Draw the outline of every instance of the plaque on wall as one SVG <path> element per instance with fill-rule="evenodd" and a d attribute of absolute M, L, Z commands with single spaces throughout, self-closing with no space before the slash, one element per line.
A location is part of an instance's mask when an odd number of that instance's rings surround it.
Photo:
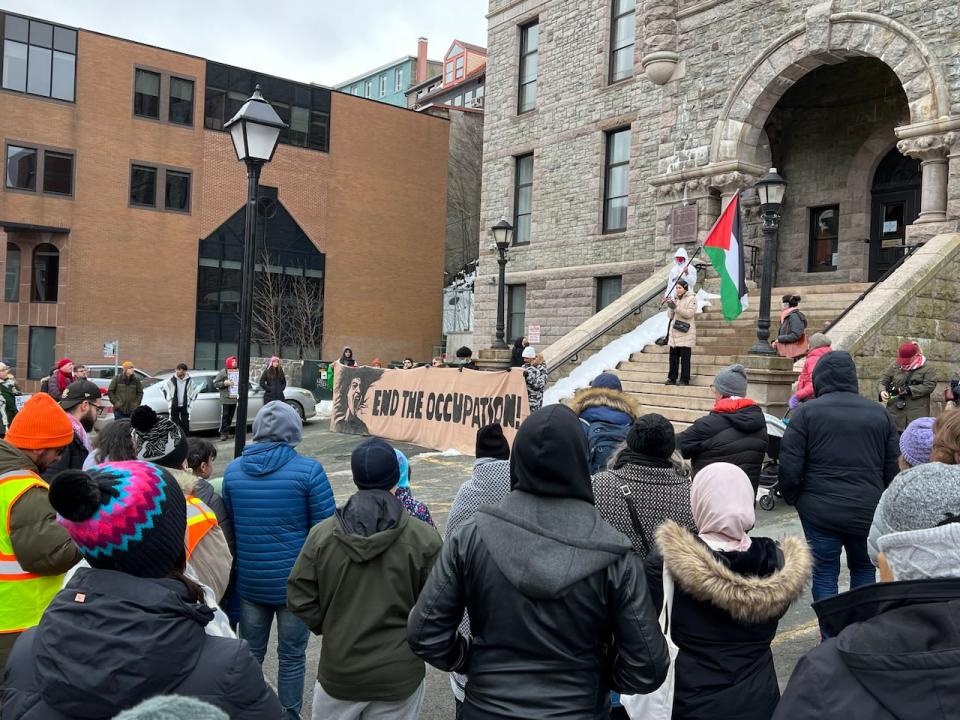
<path fill-rule="evenodd" d="M 695 203 L 687 206 L 675 208 L 671 211 L 671 239 L 673 244 L 678 244 L 695 243 L 698 239 L 698 208 Z"/>

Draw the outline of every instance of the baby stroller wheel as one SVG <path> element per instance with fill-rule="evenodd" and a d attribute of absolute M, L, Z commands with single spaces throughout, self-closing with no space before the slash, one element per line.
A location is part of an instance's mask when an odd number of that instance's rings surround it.
<path fill-rule="evenodd" d="M 775 507 L 775 499 L 772 493 L 769 493 L 762 496 L 759 500 L 759 504 L 762 509 L 766 511 L 772 511 Z"/>

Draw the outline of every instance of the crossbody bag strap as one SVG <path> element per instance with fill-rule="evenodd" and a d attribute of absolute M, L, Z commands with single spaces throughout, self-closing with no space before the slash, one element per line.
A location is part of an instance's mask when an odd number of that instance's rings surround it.
<path fill-rule="evenodd" d="M 619 488 L 627 505 L 634 531 L 639 535 L 646 555 L 650 555 L 651 549 L 639 517 L 639 514 L 632 496 L 632 492 L 628 484 L 624 484 Z"/>

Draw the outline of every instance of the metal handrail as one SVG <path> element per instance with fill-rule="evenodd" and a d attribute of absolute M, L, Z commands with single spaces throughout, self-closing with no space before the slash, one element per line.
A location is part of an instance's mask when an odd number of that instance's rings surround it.
<path fill-rule="evenodd" d="M 827 324 L 823 332 L 826 334 L 843 319 L 873 291 L 878 286 L 903 265 L 906 260 L 922 245 L 920 244 L 904 246 L 906 252 L 874 283 L 866 290 L 834 320 Z"/>

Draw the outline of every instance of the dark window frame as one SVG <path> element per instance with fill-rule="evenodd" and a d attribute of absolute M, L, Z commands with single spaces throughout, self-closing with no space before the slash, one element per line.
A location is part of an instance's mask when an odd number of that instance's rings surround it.
<path fill-rule="evenodd" d="M 515 311 L 513 298 L 514 290 L 518 288 L 523 288 L 524 302 L 524 307 L 522 312 L 521 333 L 519 337 L 525 337 L 527 293 L 527 286 L 525 282 L 506 285 L 506 311 L 505 338 L 510 345 L 516 340 L 517 336 L 511 333 L 511 326 L 513 322 L 514 315 L 521 315 Z"/>
<path fill-rule="evenodd" d="M 612 85 L 631 79 L 635 74 L 636 31 L 635 27 L 636 19 L 636 4 L 629 10 L 615 14 L 622 0 L 611 0 L 611 21 L 609 55 L 608 84 Z M 618 21 L 631 14 L 634 18 L 634 37 L 633 42 L 617 48 L 617 37 Z M 618 52 L 626 50 L 630 47 L 631 62 L 629 74 L 619 77 L 615 77 L 615 60 Z"/>
<path fill-rule="evenodd" d="M 6 34 L 6 23 L 8 17 L 15 17 L 28 23 L 28 38 L 26 42 L 18 40 L 11 40 L 27 47 L 25 78 L 25 89 L 21 90 L 0 86 L 0 92 L 8 92 L 61 103 L 76 104 L 77 78 L 77 61 L 79 45 L 79 30 L 76 28 L 30 17 L 16 13 L 2 12 L 0 16 L 0 77 L 2 77 L 2 67 L 5 56 Z M 50 50 L 50 75 L 49 80 L 50 94 L 43 94 L 31 92 L 27 89 L 29 81 L 30 47 L 32 46 Z M 73 57 L 72 99 L 67 99 L 53 96 L 54 52 Z M 35 45 L 30 41 L 29 30 L 31 22 L 50 26 L 52 39 L 50 47 Z M 56 48 L 57 29 L 73 34 L 73 52 Z"/>
<path fill-rule="evenodd" d="M 19 338 L 19 325 L 3 325 L 2 345 L 0 347 L 0 358 L 11 370 L 15 372 L 17 363 L 17 357 Z M 13 330 L 14 339 L 12 351 L 12 355 L 8 353 L 7 337 L 9 330 Z"/>
<path fill-rule="evenodd" d="M 34 245 L 31 250 L 30 304 L 56 304 L 59 300 L 59 284 L 61 249 L 49 241 L 45 241 Z M 48 290 L 52 289 L 53 298 L 37 299 L 40 294 L 46 296 L 51 293 L 40 293 L 37 278 L 37 273 L 39 265 L 37 258 L 38 253 L 47 248 L 52 248 L 56 253 L 48 253 L 47 257 L 56 257 L 55 268 L 55 276 L 52 283 L 48 277 L 45 284 Z"/>
<path fill-rule="evenodd" d="M 8 240 L 5 251 L 4 268 L 4 302 L 13 303 L 19 303 L 22 286 L 22 267 L 24 249 L 21 244 Z M 16 249 L 17 254 L 16 273 L 16 281 L 12 293 L 8 282 L 10 279 L 10 258 L 11 247 Z M 8 298 L 11 293 L 14 297 L 12 299 Z"/>
<path fill-rule="evenodd" d="M 133 64 L 131 98 L 131 116 L 138 120 L 157 123 L 187 129 L 193 129 L 196 123 L 196 114 L 198 106 L 198 78 L 185 73 L 175 72 L 152 66 L 141 64 Z M 159 75 L 158 117 L 137 114 L 135 107 L 137 70 Z M 179 122 L 170 119 L 171 96 L 170 95 L 172 78 L 193 84 L 193 97 L 191 103 L 190 123 Z"/>
<path fill-rule="evenodd" d="M 631 129 L 630 125 L 607 130 L 604 134 L 605 145 L 604 154 L 604 165 L 602 203 L 602 234 L 608 234 L 621 233 L 627 230 L 629 223 L 629 186 L 630 156 L 629 149 L 632 145 Z M 623 227 L 610 227 L 609 222 L 609 215 L 608 208 L 610 200 L 627 197 L 627 212 Z M 610 195 L 611 174 L 614 169 L 627 166 L 628 183 L 626 195 Z M 611 162 L 611 156 L 614 144 L 613 137 L 622 132 L 627 133 L 628 145 L 628 155 L 626 161 Z"/>
<path fill-rule="evenodd" d="M 606 276 L 599 276 L 595 278 L 595 312 L 599 312 L 623 295 L 623 275 L 608 275 Z M 602 303 L 602 292 L 604 283 L 616 280 L 619 286 L 619 291 L 616 298 L 605 304 Z"/>
<path fill-rule="evenodd" d="M 144 68 L 145 67 L 134 66 L 133 112 L 135 117 L 141 119 L 160 120 L 162 116 L 163 94 L 163 76 L 161 72 Z M 144 112 L 138 112 L 137 105 L 137 97 L 140 93 L 137 89 L 137 79 L 142 75 L 149 75 L 155 77 L 157 86 L 156 105 L 156 115 L 148 114 Z"/>
<path fill-rule="evenodd" d="M 516 231 L 519 227 L 519 222 L 521 215 L 529 218 L 532 226 L 533 193 L 535 156 L 533 152 L 530 152 L 514 157 L 514 189 L 513 222 L 514 231 L 512 243 L 515 246 L 522 246 L 530 244 L 530 237 L 523 241 L 518 240 Z M 530 207 L 527 213 L 520 213 L 520 189 L 530 187 Z M 530 179 L 529 183 L 521 183 L 520 179 L 521 169 L 521 163 L 529 158 L 531 164 L 530 173 Z M 532 237 L 532 227 L 530 234 Z"/>
<path fill-rule="evenodd" d="M 52 326 L 29 325 L 28 334 L 28 366 L 26 375 L 27 379 L 34 380 L 39 380 L 46 376 L 56 359 L 57 328 Z M 33 358 L 33 336 L 35 330 L 40 330 L 53 331 L 53 358 L 50 364 L 45 363 L 41 364 L 32 362 Z M 35 364 L 38 369 L 39 375 L 32 374 L 32 369 Z"/>
<path fill-rule="evenodd" d="M 129 165 L 128 182 L 128 208 L 135 209 L 152 210 L 162 212 L 172 213 L 180 215 L 192 215 L 192 194 L 194 190 L 193 179 L 193 171 L 189 168 L 168 165 L 145 161 L 131 160 Z M 135 167 L 140 167 L 154 170 L 156 179 L 153 204 L 142 204 L 134 202 L 132 198 L 133 180 L 133 171 Z M 179 209 L 167 207 L 166 201 L 167 189 L 167 172 L 179 173 L 188 175 L 189 186 L 186 209 Z"/>
<path fill-rule="evenodd" d="M 815 249 L 818 242 L 830 241 L 839 251 L 840 217 L 840 203 L 834 203 L 809 207 L 808 236 L 808 254 L 807 273 L 835 272 L 839 268 L 835 265 L 823 266 L 818 268 L 815 264 L 816 253 Z M 816 219 L 822 211 L 833 210 L 837 228 L 836 235 L 822 238 L 816 238 Z"/>
<path fill-rule="evenodd" d="M 520 55 L 517 69 L 518 73 L 517 114 L 519 115 L 534 111 L 537 107 L 537 96 L 536 87 L 539 75 L 539 57 L 537 57 L 537 71 L 532 80 L 523 83 L 523 71 L 525 58 L 535 55 L 539 56 L 539 17 L 519 25 L 520 39 Z M 535 86 L 533 102 L 529 107 L 523 107 L 523 93 L 524 87 L 531 84 Z M 528 49 L 528 32 L 532 27 L 537 27 L 537 47 L 532 51 Z"/>
<path fill-rule="evenodd" d="M 65 199 L 73 199 L 75 195 L 76 169 L 77 160 L 76 151 L 62 147 L 45 145 L 13 139 L 7 139 L 4 145 L 3 172 L 3 180 L 2 189 L 6 192 L 21 193 L 31 195 L 43 195 L 49 197 Z M 37 154 L 37 164 L 35 181 L 33 189 L 11 187 L 7 186 L 7 164 L 9 160 L 9 150 L 11 146 L 32 150 Z M 71 160 L 70 193 L 62 193 L 44 189 L 46 166 L 46 154 L 49 152 L 59 155 L 69 156 Z"/>

